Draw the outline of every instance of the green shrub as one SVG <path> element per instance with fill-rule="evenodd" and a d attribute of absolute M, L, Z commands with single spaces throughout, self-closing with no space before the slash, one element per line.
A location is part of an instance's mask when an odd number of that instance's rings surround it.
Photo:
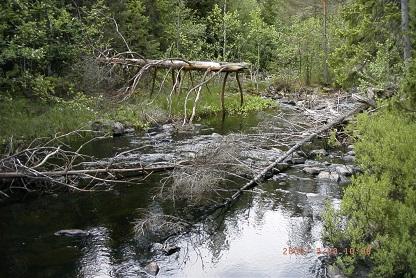
<path fill-rule="evenodd" d="M 326 214 L 325 235 L 332 244 L 342 247 L 364 248 L 369 245 L 373 246 L 371 257 L 361 256 L 361 255 L 348 258 L 346 256 L 341 259 L 345 265 L 352 267 L 365 262 L 372 262 L 372 277 L 416 277 L 416 235 L 415 231 L 416 227 L 416 124 L 406 113 L 392 109 L 388 107 L 373 115 L 362 114 L 353 128 L 357 141 L 355 148 L 359 165 L 364 170 L 364 174 L 354 178 L 352 183 L 345 191 L 340 210 L 338 214 L 328 210 Z M 344 228 L 337 225 L 343 219 L 347 221 Z"/>

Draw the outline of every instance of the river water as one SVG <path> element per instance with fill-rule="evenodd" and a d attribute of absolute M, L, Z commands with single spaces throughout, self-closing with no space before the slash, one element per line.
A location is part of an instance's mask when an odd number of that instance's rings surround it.
<path fill-rule="evenodd" d="M 160 266 L 158 277 L 325 277 L 324 256 L 317 253 L 317 248 L 322 247 L 321 237 L 322 223 L 320 218 L 324 202 L 328 198 L 335 202 L 339 200 L 342 188 L 338 184 L 322 182 L 302 173 L 302 167 L 294 167 L 287 172 L 283 179 L 273 179 L 244 194 L 236 204 L 226 212 L 201 221 L 191 230 L 186 233 L 170 238 L 171 243 L 181 248 L 180 251 L 169 256 L 150 252 L 148 245 L 144 246 L 133 229 L 134 223 L 139 217 L 138 209 L 173 212 L 175 208 L 163 206 L 154 196 L 165 174 L 154 175 L 137 185 L 118 185 L 113 191 L 90 193 L 61 193 L 34 197 L 29 195 L 25 200 L 0 207 L 0 277 L 148 277 L 143 267 L 152 260 Z M 258 127 L 276 110 L 268 113 L 254 113 L 247 116 L 228 117 L 224 123 L 218 118 L 209 119 L 204 124 L 211 128 L 204 131 L 208 135 L 213 132 L 221 134 L 261 132 Z M 132 134 L 95 143 L 86 151 L 100 158 L 109 157 L 117 152 L 143 145 L 144 134 Z M 62 229 L 82 229 L 91 233 L 86 237 L 70 237 L 54 236 L 55 232 Z M 289 253 L 288 247 L 308 248 L 309 253 L 298 255 Z M 173 141 L 189 140 L 202 134 L 178 136 Z"/>

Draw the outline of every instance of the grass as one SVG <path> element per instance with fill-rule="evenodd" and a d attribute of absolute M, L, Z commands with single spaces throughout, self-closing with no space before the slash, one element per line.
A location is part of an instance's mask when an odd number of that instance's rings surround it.
<path fill-rule="evenodd" d="M 185 114 L 185 100 L 188 90 L 185 84 L 180 95 L 173 93 L 171 106 L 169 106 L 168 97 L 171 91 L 166 88 L 151 98 L 146 90 L 139 92 L 127 102 L 118 104 L 102 98 L 90 97 L 80 94 L 76 95 L 72 100 L 58 100 L 52 103 L 31 100 L 27 98 L 19 98 L 13 99 L 5 97 L 0 98 L 0 143 L 4 143 L 12 137 L 16 139 L 26 139 L 50 136 L 60 132 L 66 132 L 82 128 L 89 128 L 89 122 L 100 120 L 107 121 L 118 121 L 139 129 L 156 122 L 165 122 L 170 118 L 182 118 Z M 272 100 L 262 98 L 258 95 L 244 94 L 244 105 L 240 107 L 240 97 L 236 83 L 230 81 L 226 91 L 225 106 L 228 114 L 234 114 L 260 110 L 277 106 Z M 213 83 L 202 90 L 200 99 L 197 105 L 196 114 L 196 120 L 215 114 L 222 111 L 219 94 L 222 86 L 221 82 Z M 194 91 L 189 95 L 186 112 L 189 118 L 196 95 Z M 245 88 L 253 89 L 253 84 L 246 84 Z"/>

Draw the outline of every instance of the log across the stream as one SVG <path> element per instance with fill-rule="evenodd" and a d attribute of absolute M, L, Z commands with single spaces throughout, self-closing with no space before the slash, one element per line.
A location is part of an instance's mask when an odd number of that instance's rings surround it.
<path fill-rule="evenodd" d="M 52 177 L 78 176 L 87 175 L 110 174 L 117 174 L 121 175 L 126 174 L 140 175 L 147 174 L 153 172 L 158 172 L 172 170 L 177 166 L 182 165 L 186 163 L 186 161 L 182 161 L 175 164 L 171 164 L 156 166 L 149 166 L 130 168 L 120 168 L 116 169 L 108 168 L 88 169 L 74 170 L 69 170 L 53 171 L 33 172 L 29 171 L 25 172 L 18 171 L 14 172 L 0 172 L 0 179 L 30 178 L 35 179 L 39 178 Z"/>
<path fill-rule="evenodd" d="M 258 174 L 254 178 L 249 181 L 223 203 L 215 205 L 209 209 L 210 213 L 219 209 L 222 208 L 231 206 L 243 193 L 245 190 L 249 190 L 255 187 L 264 180 L 267 174 L 277 167 L 278 164 L 282 162 L 297 150 L 305 144 L 320 134 L 327 131 L 336 126 L 346 121 L 350 117 L 367 109 L 370 105 L 366 101 L 365 103 L 361 103 L 354 109 L 345 114 L 338 117 L 332 121 L 304 138 L 297 143 L 281 156 L 279 157 L 272 163 L 265 168 Z"/>
<path fill-rule="evenodd" d="M 154 85 L 158 69 L 167 69 L 172 71 L 173 89 L 176 91 L 177 84 L 174 80 L 174 70 L 183 71 L 198 71 L 213 72 L 218 74 L 224 72 L 225 76 L 223 82 L 222 90 L 220 96 L 221 106 L 224 115 L 225 113 L 225 105 L 224 101 L 225 87 L 229 73 L 235 73 L 235 77 L 237 82 L 240 94 L 240 105 L 242 106 L 244 102 L 243 92 L 243 88 L 240 80 L 239 73 L 249 70 L 250 64 L 242 62 L 242 63 L 219 62 L 213 61 L 189 61 L 182 59 L 166 59 L 160 60 L 140 58 L 128 58 L 106 57 L 102 57 L 97 59 L 98 62 L 106 64 L 139 67 L 143 72 L 154 68 L 151 94 L 153 93 Z M 192 77 L 190 74 L 191 83 L 193 83 Z M 202 82 L 199 86 L 201 86 L 206 82 Z"/>
<path fill-rule="evenodd" d="M 242 72 L 249 69 L 249 63 L 233 63 L 225 62 L 203 61 L 188 61 L 181 59 L 168 59 L 160 60 L 148 59 L 126 58 L 98 58 L 98 61 L 103 63 L 142 67 L 149 65 L 154 68 L 171 69 L 181 70 L 186 71 L 206 71 L 219 72 L 217 71 L 226 72 Z"/>

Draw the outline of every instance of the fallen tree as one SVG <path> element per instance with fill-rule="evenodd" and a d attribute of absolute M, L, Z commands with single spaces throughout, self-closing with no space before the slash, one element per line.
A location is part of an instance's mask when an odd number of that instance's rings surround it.
<path fill-rule="evenodd" d="M 223 203 L 215 205 L 209 209 L 210 213 L 217 210 L 221 208 L 225 208 L 229 207 L 246 191 L 251 189 L 255 187 L 260 183 L 265 180 L 267 174 L 274 170 L 278 165 L 278 164 L 282 162 L 308 142 L 319 135 L 346 121 L 348 119 L 354 115 L 363 111 L 369 107 L 374 102 L 361 98 L 360 102 L 355 108 L 348 112 L 338 117 L 329 123 L 320 128 L 304 138 L 298 142 L 287 151 L 283 155 L 278 157 L 275 161 L 262 170 L 260 173 L 255 176 L 237 191 Z"/>
<path fill-rule="evenodd" d="M 116 169 L 108 168 L 89 169 L 75 170 L 48 171 L 39 172 L 29 168 L 28 171 L 0 172 L 0 179 L 32 178 L 35 179 L 37 178 L 58 177 L 76 176 L 89 178 L 92 176 L 85 176 L 87 175 L 91 175 L 106 174 L 110 175 L 117 174 L 121 175 L 126 174 L 140 175 L 147 174 L 154 172 L 166 171 L 171 170 L 180 165 L 183 165 L 187 161 L 183 161 L 173 164 L 167 164 L 158 166 L 156 165 L 149 165 L 141 167 L 129 168 L 114 168 Z"/>
<path fill-rule="evenodd" d="M 226 110 L 224 100 L 227 79 L 230 73 L 235 73 L 235 76 L 240 94 L 240 105 L 242 106 L 244 101 L 243 96 L 243 88 L 239 73 L 249 70 L 249 63 L 236 63 L 208 61 L 188 61 L 184 59 L 173 58 L 157 60 L 153 59 L 148 59 L 134 52 L 128 51 L 129 52 L 119 53 L 111 56 L 106 52 L 97 58 L 97 62 L 102 64 L 114 66 L 118 65 L 124 68 L 138 68 L 126 83 L 125 87 L 119 90 L 119 96 L 124 101 L 134 94 L 143 76 L 149 71 L 153 71 L 152 78 L 152 84 L 150 94 L 152 96 L 154 89 L 158 70 L 168 70 L 165 79 L 171 72 L 172 79 L 172 88 L 168 101 L 170 106 L 173 93 L 180 94 L 184 77 L 187 76 L 180 73 L 184 72 L 188 72 L 190 81 L 192 88 L 188 91 L 185 103 L 185 112 L 186 110 L 186 103 L 191 93 L 196 93 L 194 109 L 192 114 L 195 115 L 196 102 L 198 101 L 202 87 L 219 74 L 224 73 L 222 90 L 220 95 L 221 106 L 224 114 Z M 204 72 L 201 82 L 194 86 L 194 79 L 192 75 L 192 71 L 197 71 Z M 184 124 L 188 121 L 185 116 Z M 192 122 L 192 115 L 188 122 Z M 208 72 L 211 76 L 207 77 Z M 160 87 L 164 84 L 164 80 Z"/>
<path fill-rule="evenodd" d="M 208 71 L 215 72 L 219 71 L 226 72 L 242 72 L 249 69 L 249 64 L 245 63 L 232 63 L 226 62 L 204 61 L 189 61 L 182 59 L 164 59 L 160 60 L 140 58 L 131 58 L 103 57 L 99 57 L 97 60 L 100 62 L 108 64 L 131 66 L 142 67 L 149 65 L 153 68 L 168 69 L 173 69 L 187 71 Z"/>
<path fill-rule="evenodd" d="M 0 197 L 7 197 L 15 191 L 20 190 L 29 192 L 38 190 L 47 191 L 66 188 L 75 191 L 90 191 L 111 189 L 113 184 L 118 183 L 130 183 L 134 181 L 137 185 L 137 176 L 145 176 L 143 179 L 155 172 L 171 170 L 178 166 L 186 164 L 186 161 L 155 163 L 142 163 L 139 158 L 127 168 L 114 162 L 119 157 L 141 151 L 142 147 L 126 151 L 118 154 L 105 163 L 98 163 L 93 157 L 83 154 L 82 151 L 85 146 L 97 140 L 107 138 L 107 136 L 96 136 L 95 132 L 85 130 L 81 131 L 77 130 L 70 133 L 57 136 L 47 142 L 38 138 L 25 147 L 16 149 L 12 141 L 9 144 L 8 153 L 0 157 Z M 64 141 L 74 135 L 85 138 L 86 142 L 77 149 L 73 151 Z M 92 137 L 89 141 L 85 136 Z M 95 167 L 90 167 L 95 163 Z"/>

